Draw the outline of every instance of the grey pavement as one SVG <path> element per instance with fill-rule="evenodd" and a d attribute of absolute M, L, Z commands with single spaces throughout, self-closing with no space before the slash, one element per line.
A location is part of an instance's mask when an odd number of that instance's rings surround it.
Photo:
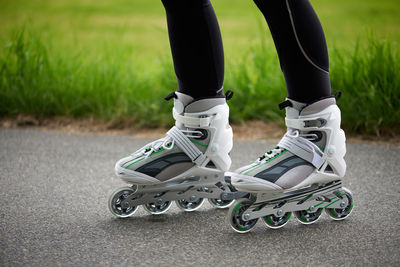
<path fill-rule="evenodd" d="M 278 230 L 267 229 L 261 222 L 248 234 L 236 234 L 225 221 L 226 210 L 215 210 L 206 202 L 199 211 L 188 213 L 180 211 L 174 204 L 166 214 L 157 216 L 148 215 L 141 207 L 133 217 L 126 219 L 115 219 L 107 209 L 107 200 L 112 191 L 125 184 L 115 177 L 113 171 L 114 163 L 121 157 L 129 154 L 151 140 L 138 139 L 128 136 L 70 134 L 44 131 L 0 129 L 0 266 L 23 265 L 44 266 L 121 265 L 140 266 L 155 265 L 159 266 L 252 265 L 307 265 L 312 266 L 363 265 L 372 266 L 381 265 L 400 266 L 399 192 L 400 188 L 400 149 L 383 145 L 349 143 L 347 156 L 348 171 L 343 184 L 354 193 L 355 209 L 348 219 L 338 222 L 331 220 L 325 215 L 314 225 L 302 225 L 293 218 L 286 226 Z M 273 143 L 259 141 L 241 141 L 234 144 L 232 169 L 247 163 L 264 153 Z"/>

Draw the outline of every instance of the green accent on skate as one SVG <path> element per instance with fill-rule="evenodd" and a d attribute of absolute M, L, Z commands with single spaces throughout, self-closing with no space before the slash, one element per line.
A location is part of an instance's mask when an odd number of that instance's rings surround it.
<path fill-rule="evenodd" d="M 317 207 L 325 203 L 323 202 L 320 203 L 314 206 L 315 207 Z M 310 209 L 310 208 L 305 211 L 309 212 L 312 211 Z"/>
<path fill-rule="evenodd" d="M 243 231 L 246 231 L 247 229 L 243 227 L 239 226 L 239 229 Z"/>
<path fill-rule="evenodd" d="M 337 199 L 337 200 L 333 202 L 328 204 L 328 205 L 324 207 L 322 208 L 326 208 L 331 205 L 340 200 L 341 199 Z M 313 207 L 317 207 L 325 203 L 326 202 L 322 202 L 318 204 Z M 335 191 L 342 196 L 345 196 L 345 194 L 340 194 L 340 191 Z M 330 199 L 331 201 L 339 197 L 334 196 L 336 197 L 334 197 Z M 310 212 L 310 209 L 305 210 L 308 212 Z"/>
<path fill-rule="evenodd" d="M 264 163 L 253 168 L 249 170 L 242 174 L 246 174 L 262 166 L 282 155 L 286 152 L 288 151 L 285 149 L 283 149 L 282 152 L 276 155 L 272 158 L 269 159 Z"/>
<path fill-rule="evenodd" d="M 325 203 L 326 202 L 322 202 L 318 204 L 313 207 L 317 207 Z M 332 200 L 336 198 L 338 197 L 333 197 L 335 198 L 329 199 Z"/>
<path fill-rule="evenodd" d="M 153 151 L 150 155 L 150 156 L 154 154 L 158 153 L 165 150 L 166 149 L 162 147 L 160 148 L 156 151 Z M 171 142 L 169 146 L 167 146 L 167 148 L 171 148 L 172 144 Z"/>
<path fill-rule="evenodd" d="M 208 147 L 208 145 L 206 145 L 192 139 L 189 140 L 192 142 L 198 144 L 205 147 Z"/>
<path fill-rule="evenodd" d="M 301 220 L 304 222 L 308 222 L 307 218 L 305 216 L 301 216 Z"/>
<path fill-rule="evenodd" d="M 158 153 L 164 150 L 165 150 L 165 149 L 161 147 L 159 150 L 155 151 L 153 151 L 150 155 L 150 156 L 154 154 Z"/>
<path fill-rule="evenodd" d="M 270 218 L 270 216 L 267 216 L 266 221 L 267 219 L 267 221 L 270 225 L 274 225 L 274 224 Z"/>
<path fill-rule="evenodd" d="M 340 200 L 339 198 L 338 200 L 334 201 L 335 202 L 328 204 L 330 205 L 328 205 L 323 208 L 326 208 L 336 202 Z M 340 194 L 340 191 L 336 191 L 339 195 L 344 196 L 347 194 Z M 338 197 L 334 197 L 331 199 L 329 200 L 333 200 Z"/>
<path fill-rule="evenodd" d="M 286 221 L 289 221 L 290 217 L 291 219 L 292 213 L 290 213 L 289 216 L 288 216 Z"/>
<path fill-rule="evenodd" d="M 317 145 L 318 148 L 323 152 L 324 151 L 324 147 Z"/>
<path fill-rule="evenodd" d="M 305 200 L 309 199 L 312 195 L 312 194 L 308 195 L 307 195 L 304 200 Z"/>
<path fill-rule="evenodd" d="M 324 207 L 325 208 L 326 208 L 335 203 L 339 201 L 341 199 L 337 199 L 337 200 L 331 203 Z"/>
<path fill-rule="evenodd" d="M 353 202 L 350 208 L 350 212 L 351 212 L 354 206 Z"/>
<path fill-rule="evenodd" d="M 239 204 L 235 206 L 233 210 L 236 211 L 238 211 L 242 206 L 243 205 Z M 238 229 L 242 231 L 246 231 L 247 229 L 239 225 L 238 224 Z"/>
<path fill-rule="evenodd" d="M 334 209 L 328 209 L 328 210 L 333 217 L 337 218 L 337 214 Z"/>
<path fill-rule="evenodd" d="M 237 211 L 239 209 L 241 209 L 239 208 L 243 205 L 239 204 L 234 207 L 234 211 Z"/>
<path fill-rule="evenodd" d="M 140 158 L 137 160 L 133 162 L 124 168 L 128 169 L 131 165 L 133 165 L 135 163 L 140 161 L 144 159 L 146 157 L 141 157 L 143 158 Z"/>
<path fill-rule="evenodd" d="M 318 204 L 313 207 L 317 207 L 325 203 L 326 202 L 322 202 Z M 335 199 L 336 198 L 338 197 L 332 197 L 334 198 L 330 199 L 331 201 Z M 310 209 L 305 210 L 308 212 L 310 212 Z M 328 206 L 332 204 L 334 203 L 330 203 Z M 339 200 L 338 198 L 337 202 Z"/>

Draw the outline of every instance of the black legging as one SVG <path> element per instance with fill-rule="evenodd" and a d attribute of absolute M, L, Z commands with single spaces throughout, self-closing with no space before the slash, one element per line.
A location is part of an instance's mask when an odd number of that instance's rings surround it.
<path fill-rule="evenodd" d="M 253 0 L 266 19 L 273 37 L 280 61 L 281 68 L 284 74 L 289 98 L 304 103 L 310 103 L 322 98 L 331 96 L 331 91 L 329 73 L 329 61 L 326 43 L 322 27 L 317 16 L 308 0 Z M 224 56 L 221 35 L 217 19 L 212 6 L 209 0 L 162 0 L 166 11 L 169 35 L 175 70 L 178 82 L 178 90 L 195 98 L 212 97 L 221 94 L 224 76 Z"/>

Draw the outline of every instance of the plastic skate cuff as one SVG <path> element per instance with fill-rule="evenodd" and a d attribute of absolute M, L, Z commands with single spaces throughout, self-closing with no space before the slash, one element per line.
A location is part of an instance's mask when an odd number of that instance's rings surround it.
<path fill-rule="evenodd" d="M 174 110 L 176 109 L 173 109 L 173 116 L 176 121 L 185 125 L 185 126 L 198 127 L 205 127 L 209 126 L 214 116 L 202 117 L 192 117 L 181 115 Z"/>
<path fill-rule="evenodd" d="M 200 165 L 206 160 L 206 156 L 192 143 L 188 137 L 184 134 L 175 126 L 168 131 L 166 135 L 172 138 L 177 145 L 195 164 Z"/>

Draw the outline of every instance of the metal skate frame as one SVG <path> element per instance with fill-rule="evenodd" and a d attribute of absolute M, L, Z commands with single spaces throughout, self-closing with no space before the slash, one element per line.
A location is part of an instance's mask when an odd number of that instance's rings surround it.
<path fill-rule="evenodd" d="M 311 213 L 315 212 L 321 208 L 333 208 L 342 209 L 348 205 L 348 199 L 343 195 L 345 195 L 342 190 L 341 181 L 336 181 L 323 185 L 313 185 L 307 188 L 286 192 L 263 193 L 253 194 L 250 196 L 250 200 L 254 200 L 254 203 L 243 213 L 242 217 L 243 221 L 247 221 L 265 216 L 272 215 L 279 217 L 283 216 L 285 213 L 290 212 L 304 210 Z"/>
<path fill-rule="evenodd" d="M 221 199 L 222 193 L 231 193 L 231 188 L 224 181 L 223 175 L 214 174 L 209 176 L 195 176 L 177 179 L 157 184 L 149 185 L 133 185 L 134 192 L 121 202 L 121 207 L 132 207 L 140 205 L 152 203 L 160 205 L 168 201 L 179 200 L 185 200 L 189 202 L 193 202 L 201 198 Z"/>

